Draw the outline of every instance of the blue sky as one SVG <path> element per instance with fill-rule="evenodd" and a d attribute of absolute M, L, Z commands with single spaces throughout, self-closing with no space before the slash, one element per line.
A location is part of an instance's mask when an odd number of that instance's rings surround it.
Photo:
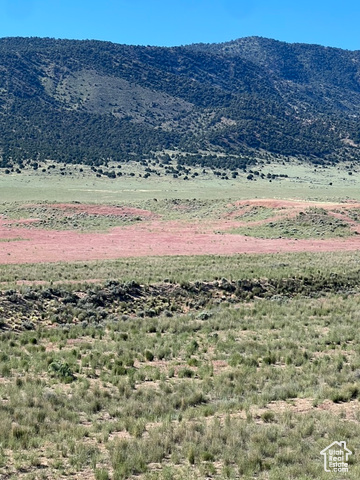
<path fill-rule="evenodd" d="M 327 46 L 332 46 L 354 50 L 360 50 L 360 2 L 353 0 L 304 0 L 300 1 L 280 0 L 85 0 L 0 0 L 0 37 L 13 36 L 32 36 L 79 39 L 94 39 L 111 41 L 116 43 L 169 46 L 200 42 L 209 43 L 227 41 L 241 37 L 256 35 L 291 42 L 315 43 Z"/>

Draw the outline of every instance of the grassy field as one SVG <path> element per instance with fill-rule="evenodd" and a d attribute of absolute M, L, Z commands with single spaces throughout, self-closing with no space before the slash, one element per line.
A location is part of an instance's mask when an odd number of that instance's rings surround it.
<path fill-rule="evenodd" d="M 206 169 L 206 174 L 202 173 L 203 169 L 193 167 L 191 172 L 199 174 L 194 178 L 190 175 L 187 180 L 166 175 L 158 168 L 160 175 L 154 174 L 144 180 L 145 168 L 137 163 L 127 163 L 121 169 L 123 176 L 113 179 L 103 176 L 99 178 L 86 166 L 79 167 L 67 166 L 62 173 L 59 168 L 47 170 L 49 165 L 44 164 L 44 169 L 24 171 L 24 173 L 0 173 L 0 188 L 2 201 L 18 201 L 22 202 L 41 201 L 56 201 L 60 202 L 77 201 L 115 204 L 123 202 L 131 202 L 142 201 L 154 198 L 161 199 L 183 198 L 211 199 L 282 198 L 290 198 L 305 199 L 317 201 L 338 200 L 349 198 L 360 200 L 360 174 L 352 168 L 350 176 L 348 168 L 340 167 L 317 168 L 294 161 L 286 164 L 281 163 L 252 168 L 264 174 L 265 178 L 255 175 L 253 180 L 247 180 L 248 173 L 239 173 L 238 178 L 234 180 L 227 171 L 229 180 L 225 180 L 212 173 L 210 169 Z M 268 174 L 288 175 L 288 178 L 277 178 L 273 180 L 266 178 Z"/>
<path fill-rule="evenodd" d="M 131 313 L 135 300 L 126 300 L 123 285 L 118 301 L 106 301 L 106 291 L 91 287 L 83 301 L 83 309 L 76 308 L 71 294 L 80 290 L 69 289 L 64 311 L 56 301 L 60 291 L 28 288 L 22 292 L 26 301 L 33 300 L 43 307 L 38 321 L 32 317 L 34 326 L 23 325 L 31 331 L 4 331 L 1 337 L 1 384 L 0 432 L 1 452 L 0 474 L 5 478 L 81 478 L 112 479 L 135 478 L 160 479 L 167 478 L 326 479 L 329 474 L 324 472 L 320 451 L 334 440 L 345 441 L 354 454 L 346 478 L 358 478 L 360 471 L 356 456 L 360 443 L 358 398 L 360 394 L 358 381 L 360 369 L 359 351 L 357 272 L 352 284 L 324 275 L 305 280 L 308 295 L 294 291 L 290 282 L 281 285 L 268 297 L 261 298 L 259 290 L 252 290 L 245 300 L 229 293 L 229 284 L 220 281 L 223 294 L 191 294 L 190 285 L 182 284 L 182 288 L 189 291 L 188 297 L 181 297 L 182 312 L 179 308 L 179 292 L 174 294 L 166 309 L 156 310 L 160 303 L 166 301 L 165 290 L 160 298 L 152 293 L 136 302 L 144 310 Z M 13 291 L 6 295 L 14 308 L 22 299 Z M 116 284 L 110 282 L 105 289 L 119 295 Z M 89 307 L 92 301 L 91 316 L 79 318 Z M 46 326 L 48 314 L 52 320 L 52 329 Z M 7 303 L 3 298 L 0 304 L 4 313 Z M 125 315 L 123 308 L 126 302 L 129 309 Z"/>
<path fill-rule="evenodd" d="M 360 475 L 360 383 L 359 317 L 360 252 L 335 252 L 228 256 L 219 255 L 155 257 L 50 264 L 0 265 L 0 480 L 44 480 L 71 479 L 112 480 L 133 479 L 156 480 L 211 479 L 282 480 L 358 479 Z M 82 217 L 64 219 L 50 206 L 51 202 L 83 202 L 142 208 L 170 220 L 220 219 L 234 211 L 229 203 L 246 198 L 293 198 L 326 202 L 360 198 L 356 171 L 329 169 L 316 173 L 312 167 L 277 165 L 270 173 L 286 173 L 290 177 L 272 181 L 239 179 L 220 180 L 209 173 L 187 180 L 157 178 L 125 177 L 135 166 L 123 166 L 124 176 L 115 179 L 99 178 L 89 171 L 72 170 L 72 174 L 37 172 L 0 175 L 1 213 L 11 220 L 38 217 L 43 228 L 107 229 L 123 219 Z M 340 225 L 324 211 L 310 211 L 311 218 L 278 219 L 276 226 L 251 226 L 251 232 L 266 237 L 266 227 L 278 235 L 293 227 L 304 237 L 316 237 L 315 231 L 348 236 L 347 226 Z M 352 452 L 348 473 L 325 473 L 321 451 L 334 441 L 345 441 Z M 257 208 L 244 210 L 238 220 L 247 224 L 271 220 L 274 208 Z M 357 209 L 348 214 L 357 223 Z M 45 202 L 35 208 L 30 202 Z"/>
<path fill-rule="evenodd" d="M 135 281 L 141 283 L 155 283 L 169 281 L 180 283 L 202 280 L 209 281 L 220 279 L 224 277 L 231 280 L 251 278 L 283 278 L 290 276 L 302 275 L 307 276 L 319 273 L 326 276 L 344 272 L 344 265 L 347 271 L 355 271 L 360 268 L 360 252 L 330 252 L 316 254 L 303 252 L 296 254 L 241 255 L 227 256 L 182 256 L 131 258 L 99 261 L 46 263 L 18 265 L 0 265 L 0 272 L 2 283 L 2 289 L 16 288 L 16 282 L 23 283 L 25 288 L 27 284 L 40 282 L 47 286 L 51 284 L 64 283 L 84 284 L 93 281 L 99 283 L 114 279 L 124 282 Z"/>

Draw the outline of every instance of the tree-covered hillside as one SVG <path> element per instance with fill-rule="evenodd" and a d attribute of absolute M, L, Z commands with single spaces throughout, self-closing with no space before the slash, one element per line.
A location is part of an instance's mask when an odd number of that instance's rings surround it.
<path fill-rule="evenodd" d="M 33 38 L 0 38 L 0 134 L 1 164 L 48 159 L 67 162 L 101 163 L 105 159 L 123 161 L 143 158 L 154 152 L 170 149 L 189 154 L 186 161 L 206 164 L 219 163 L 218 153 L 225 153 L 221 160 L 225 167 L 240 166 L 258 155 L 278 154 L 306 157 L 316 162 L 335 161 L 358 158 L 360 95 L 360 53 L 313 45 L 291 44 L 255 37 L 214 45 L 202 44 L 168 48 L 119 45 L 106 42 L 61 40 Z"/>

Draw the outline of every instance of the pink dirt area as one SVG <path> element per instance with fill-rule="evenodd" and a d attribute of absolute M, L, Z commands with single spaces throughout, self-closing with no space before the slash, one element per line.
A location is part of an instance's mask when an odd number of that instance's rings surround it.
<path fill-rule="evenodd" d="M 81 233 L 74 231 L 55 231 L 17 227 L 10 229 L 5 220 L 0 218 L 0 263 L 4 264 L 113 259 L 124 257 L 142 257 L 147 256 L 221 254 L 226 255 L 245 253 L 253 254 L 262 253 L 297 252 L 305 251 L 312 252 L 346 250 L 351 251 L 360 249 L 360 236 L 331 239 L 301 239 L 297 240 L 284 238 L 272 239 L 263 239 L 228 233 L 226 231 L 240 224 L 230 217 L 220 221 L 206 221 L 193 224 L 181 221 L 165 221 L 152 217 L 149 211 L 149 218 L 144 222 L 114 228 L 104 233 Z M 331 208 L 358 208 L 358 204 L 332 204 Z M 290 203 L 270 200 L 267 203 L 276 202 L 276 208 L 283 208 Z M 309 202 L 299 202 L 302 207 L 310 205 L 324 208 L 324 204 L 317 204 Z M 104 211 L 108 212 L 105 207 L 98 206 L 89 206 Z M 75 205 L 75 208 L 84 208 L 88 209 L 89 205 Z M 253 200 L 253 205 L 259 205 L 263 201 Z M 289 202 L 295 207 L 298 202 Z M 68 204 L 73 208 L 74 204 Z M 107 207 L 111 209 L 119 207 Z"/>
<path fill-rule="evenodd" d="M 35 223 L 39 221 L 40 220 L 35 218 L 31 218 L 29 219 L 19 219 L 15 221 L 13 220 L 8 220 L 8 219 L 3 221 L 3 224 L 7 224 L 10 225 L 16 222 L 18 224 L 29 225 Z"/>

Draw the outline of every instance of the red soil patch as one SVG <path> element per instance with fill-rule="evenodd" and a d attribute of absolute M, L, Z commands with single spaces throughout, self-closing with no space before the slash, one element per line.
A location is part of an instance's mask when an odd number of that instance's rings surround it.
<path fill-rule="evenodd" d="M 35 223 L 39 221 L 39 219 L 35 218 L 31 218 L 29 219 L 19 219 L 15 221 L 13 220 L 5 220 L 4 223 L 10 225 L 16 222 L 18 224 L 23 224 L 25 225 L 30 224 L 28 225 Z"/>
<path fill-rule="evenodd" d="M 5 220 L 0 218 L 0 240 L 7 239 L 12 241 L 0 242 L 0 263 L 5 264 L 112 259 L 124 257 L 141 257 L 145 256 L 222 254 L 227 255 L 243 253 L 270 253 L 307 251 L 312 252 L 345 250 L 351 251 L 360 249 L 360 238 L 357 236 L 345 238 L 316 240 L 310 239 L 263 239 L 234 234 L 229 234 L 225 231 L 240 224 L 231 219 L 193 224 L 179 221 L 162 221 L 155 218 L 151 212 L 128 208 L 70 204 L 51 206 L 65 209 L 69 208 L 98 214 L 113 215 L 115 211 L 123 216 L 125 210 L 141 216 L 148 216 L 147 222 L 115 228 L 105 233 L 80 233 L 73 231 L 53 231 L 18 227 L 10 229 Z M 313 206 L 336 208 L 359 208 L 360 204 L 317 204 L 309 202 L 298 202 L 271 200 L 250 200 L 238 204 L 264 205 L 275 208 L 302 208 Z M 226 232 L 221 234 L 215 232 L 221 230 Z"/>

